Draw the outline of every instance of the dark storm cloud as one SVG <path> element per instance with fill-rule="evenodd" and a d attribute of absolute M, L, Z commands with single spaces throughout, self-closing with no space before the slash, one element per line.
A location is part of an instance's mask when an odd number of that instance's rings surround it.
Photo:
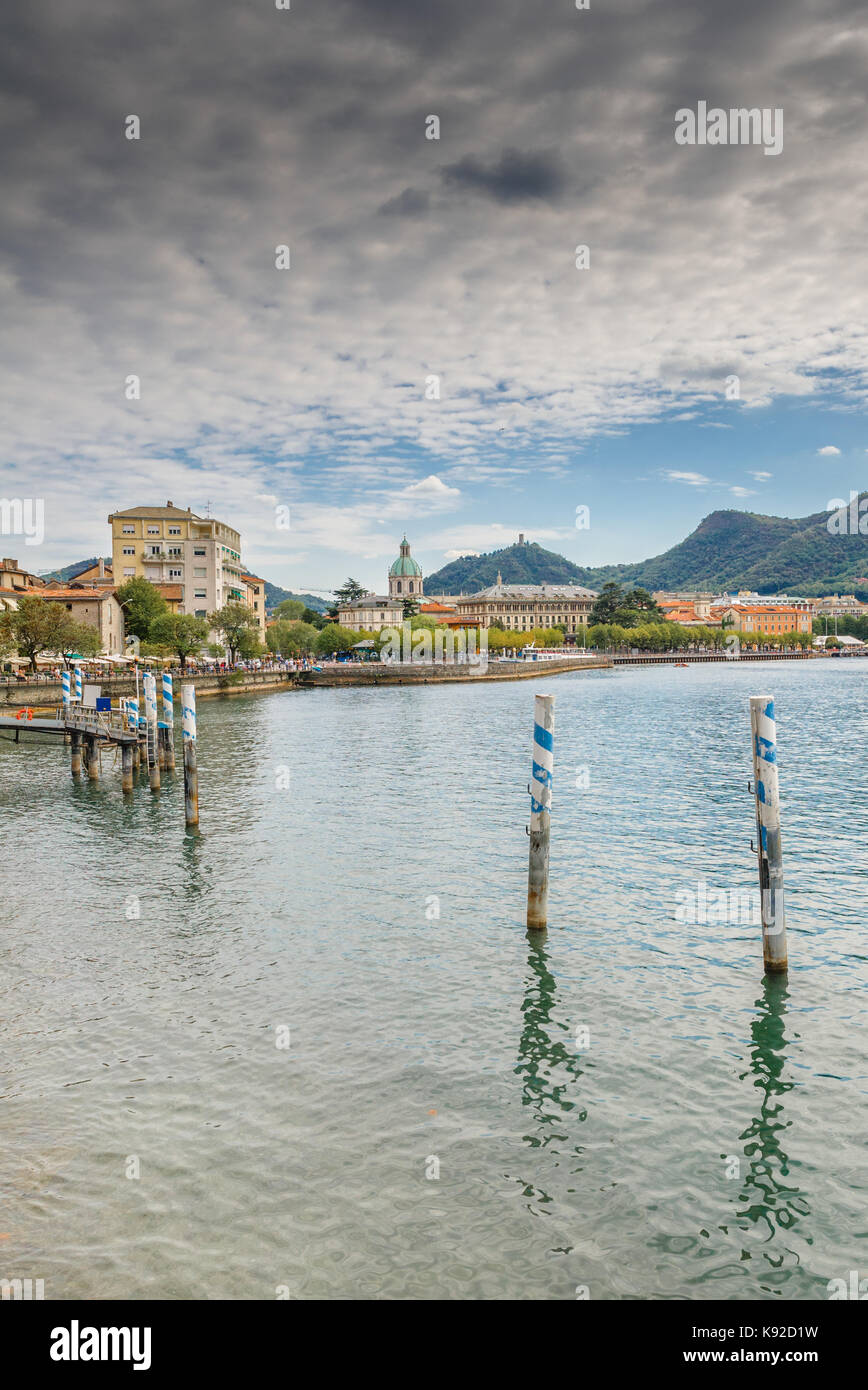
<path fill-rule="evenodd" d="M 501 203 L 509 203 L 558 198 L 565 191 L 566 179 L 559 163 L 551 153 L 536 154 L 507 148 L 495 163 L 487 164 L 477 157 L 469 156 L 443 169 L 444 182 L 457 189 L 484 194 Z"/>
<path fill-rule="evenodd" d="M 379 210 L 380 214 L 408 217 L 418 216 L 427 211 L 430 205 L 430 197 L 426 192 L 408 187 L 400 194 L 384 203 Z"/>
<path fill-rule="evenodd" d="M 687 0 L 607 0 L 582 13 L 566 0 L 293 0 L 290 12 L 235 0 L 44 0 L 3 10 L 0 20 L 0 254 L 0 370 L 15 387 L 0 445 L 6 458 L 71 477 L 69 458 L 146 458 L 161 448 L 199 453 L 216 472 L 241 449 L 302 457 L 338 437 L 373 451 L 403 439 L 446 459 L 485 447 L 497 383 L 506 383 L 523 429 L 563 439 L 655 417 L 663 375 L 670 404 L 674 371 L 690 390 L 740 360 L 755 401 L 809 388 L 828 353 L 853 374 L 864 371 L 866 292 L 856 255 L 868 216 L 864 163 L 865 18 L 857 0 L 737 0 L 724 6 Z M 718 105 L 784 106 L 784 153 L 776 160 L 750 149 L 677 148 L 674 111 L 702 99 Z M 443 409 L 419 410 L 420 385 L 429 372 L 443 373 Z M 131 411 L 117 387 L 129 371 L 142 373 L 142 401 Z M 281 279 L 274 267 L 275 246 L 292 245 L 292 269 Z M 142 117 L 141 141 L 123 138 L 128 113 Z M 574 247 L 591 246 L 591 271 L 577 272 Z M 427 115 L 439 117 L 441 139 L 425 140 Z"/>

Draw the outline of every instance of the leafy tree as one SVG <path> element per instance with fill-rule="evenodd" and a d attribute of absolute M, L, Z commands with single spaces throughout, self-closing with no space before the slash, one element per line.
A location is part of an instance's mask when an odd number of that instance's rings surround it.
<path fill-rule="evenodd" d="M 58 649 L 64 660 L 64 664 L 68 666 L 71 658 L 76 654 L 86 657 L 99 655 L 102 649 L 102 642 L 98 629 L 90 624 L 70 620 L 66 626 L 64 633 L 63 644 Z"/>
<path fill-rule="evenodd" d="M 403 612 L 403 616 L 405 620 L 413 618 L 419 614 L 419 604 L 413 597 L 405 597 L 402 602 Z"/>
<path fill-rule="evenodd" d="M 363 596 L 368 592 L 358 581 L 352 578 L 348 578 L 342 586 L 333 592 L 338 604 L 345 604 L 354 602 Z"/>
<path fill-rule="evenodd" d="M 293 599 L 287 599 L 280 603 L 275 610 L 275 618 L 279 620 L 283 619 L 287 621 L 297 620 L 301 620 L 306 610 L 306 606 L 301 600 Z"/>
<path fill-rule="evenodd" d="M 316 610 L 306 607 L 301 615 L 301 621 L 312 626 L 318 630 L 322 630 L 327 624 L 328 620 L 326 616 Z M 333 620 L 336 620 L 337 614 L 335 613 Z"/>
<path fill-rule="evenodd" d="M 152 623 L 169 612 L 168 605 L 154 585 L 144 577 L 130 579 L 116 591 L 116 596 L 124 610 L 126 632 L 146 641 L 149 637 Z"/>
<path fill-rule="evenodd" d="M 200 650 L 208 638 L 208 625 L 206 621 L 188 614 L 179 614 L 167 613 L 153 621 L 151 626 L 150 641 L 163 645 L 178 656 L 182 671 L 186 670 L 187 658 Z"/>
<path fill-rule="evenodd" d="M 594 602 L 589 619 L 591 625 L 614 623 L 625 628 L 634 627 L 650 621 L 663 621 L 663 614 L 655 602 L 647 591 L 637 587 L 627 591 L 614 581 L 610 581 L 605 584 Z"/>
<path fill-rule="evenodd" d="M 45 652 L 62 653 L 65 649 L 71 652 L 76 650 L 75 643 L 80 625 L 74 622 L 62 604 L 58 602 L 47 602 L 38 596 L 23 596 L 18 601 L 17 610 L 2 614 L 2 627 L 8 638 L 19 654 L 28 658 L 33 672 L 37 671 L 37 657 Z"/>
<path fill-rule="evenodd" d="M 318 635 L 316 645 L 317 652 L 321 655 L 326 655 L 336 652 L 342 653 L 350 651 L 361 638 L 358 633 L 336 624 L 328 624 Z"/>
<path fill-rule="evenodd" d="M 255 614 L 247 605 L 237 601 L 230 601 L 219 610 L 209 615 L 208 623 L 222 634 L 229 652 L 230 664 L 234 664 L 245 639 L 245 635 L 254 629 L 258 632 L 258 624 Z"/>
<path fill-rule="evenodd" d="M 316 650 L 318 631 L 312 624 L 301 622 L 289 622 L 277 621 L 267 630 L 267 645 L 269 650 L 284 657 L 297 657 L 311 654 Z"/>

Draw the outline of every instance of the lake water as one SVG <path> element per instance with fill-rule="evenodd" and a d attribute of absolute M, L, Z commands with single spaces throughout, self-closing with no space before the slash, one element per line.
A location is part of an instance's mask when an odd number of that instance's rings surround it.
<path fill-rule="evenodd" d="M 868 661 L 620 669 L 499 684 L 297 692 L 200 703 L 200 837 L 184 833 L 181 777 L 154 797 L 144 781 L 125 805 L 118 770 L 74 786 L 60 743 L 0 744 L 0 986 L 4 1008 L 0 1028 L 0 1276 L 44 1278 L 46 1298 L 318 1298 L 572 1298 L 585 1285 L 593 1298 L 826 1299 L 828 1279 L 868 1273 L 868 1171 L 865 1164 L 868 817 L 864 792 Z M 678 892 L 752 890 L 756 879 L 748 695 L 770 691 L 777 699 L 790 964 L 787 980 L 763 979 L 760 929 L 746 921 L 690 927 L 677 919 Z M 524 924 L 533 692 L 557 696 L 549 933 L 530 940 Z"/>

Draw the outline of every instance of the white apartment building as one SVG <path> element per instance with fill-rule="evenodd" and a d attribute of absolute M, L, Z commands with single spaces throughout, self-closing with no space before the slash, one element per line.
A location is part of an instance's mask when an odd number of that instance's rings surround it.
<path fill-rule="evenodd" d="M 143 577 L 155 584 L 180 585 L 181 593 L 180 612 L 203 618 L 230 601 L 248 602 L 247 586 L 241 576 L 246 572 L 241 561 L 241 540 L 238 531 L 214 518 L 200 516 L 187 509 L 177 508 L 170 499 L 164 507 L 140 506 L 113 513 L 108 518 L 112 531 L 112 566 L 115 583 L 119 587 L 132 578 Z"/>

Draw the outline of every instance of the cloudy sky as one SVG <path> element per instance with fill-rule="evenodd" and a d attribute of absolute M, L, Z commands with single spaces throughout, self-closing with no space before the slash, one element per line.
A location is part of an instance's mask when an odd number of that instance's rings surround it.
<path fill-rule="evenodd" d="M 645 558 L 676 542 L 718 506 L 801 516 L 868 482 L 865 132 L 868 19 L 861 0 L 595 0 L 583 11 L 570 0 L 292 0 L 289 12 L 269 0 L 34 0 L 6 11 L 0 30 L 3 185 L 0 275 L 0 497 L 44 497 L 47 535 L 41 548 L 2 536 L 3 550 L 39 570 L 109 549 L 109 510 L 169 498 L 238 525 L 249 565 L 287 587 L 330 589 L 349 573 L 378 588 L 404 528 L 428 573 L 456 554 L 508 544 L 519 530 L 584 564 Z M 698 104 L 783 109 L 783 153 L 768 157 L 759 146 L 676 145 L 675 112 Z M 576 507 L 591 507 L 591 530 L 575 529 Z M 278 506 L 291 507 L 290 532 L 274 525 Z M 590 247 L 590 269 L 576 269 L 576 246 Z M 140 377 L 141 399 L 126 400 L 125 381 Z M 277 269 L 276 247 L 290 247 L 290 269 Z M 740 399 L 726 399 L 726 378 L 739 377 Z M 126 139 L 129 115 L 140 118 L 140 139 Z"/>

